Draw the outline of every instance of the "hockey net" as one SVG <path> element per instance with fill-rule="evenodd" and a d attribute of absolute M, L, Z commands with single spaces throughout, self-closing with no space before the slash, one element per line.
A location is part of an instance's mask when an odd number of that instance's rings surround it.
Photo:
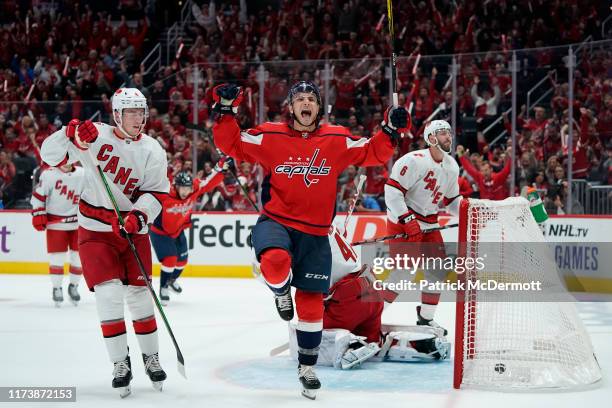
<path fill-rule="evenodd" d="M 486 261 L 484 270 L 470 269 L 457 277 L 464 282 L 490 279 L 516 282 L 538 280 L 549 289 L 553 288 L 567 297 L 564 301 L 544 302 L 536 292 L 530 292 L 518 301 L 512 299 L 512 293 L 479 291 L 467 288 L 457 293 L 454 383 L 455 388 L 467 387 L 506 390 L 522 390 L 544 388 L 570 388 L 583 386 L 597 381 L 602 377 L 591 343 L 575 307 L 558 274 L 549 272 L 556 269 L 555 263 L 532 247 L 546 246 L 541 230 L 531 215 L 528 201 L 518 196 L 501 201 L 481 200 L 463 200 L 461 205 L 459 231 L 459 253 L 469 257 L 492 256 L 483 252 L 495 252 L 492 266 Z M 517 245 L 507 243 L 524 243 Z"/>

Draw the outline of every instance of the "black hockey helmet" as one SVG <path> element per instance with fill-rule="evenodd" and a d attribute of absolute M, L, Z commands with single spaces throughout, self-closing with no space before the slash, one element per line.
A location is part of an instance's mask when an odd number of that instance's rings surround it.
<path fill-rule="evenodd" d="M 193 180 L 192 175 L 188 172 L 184 171 L 180 171 L 174 178 L 174 185 L 178 187 L 192 187 L 193 185 Z"/>
<path fill-rule="evenodd" d="M 308 81 L 300 81 L 291 86 L 287 96 L 287 102 L 290 106 L 294 98 L 298 93 L 310 93 L 314 94 L 318 104 L 319 108 L 318 114 L 316 120 L 317 125 L 323 115 L 324 108 L 323 108 L 321 96 L 320 91 L 317 85 L 312 82 Z M 295 119 L 292 113 L 292 118 Z"/>

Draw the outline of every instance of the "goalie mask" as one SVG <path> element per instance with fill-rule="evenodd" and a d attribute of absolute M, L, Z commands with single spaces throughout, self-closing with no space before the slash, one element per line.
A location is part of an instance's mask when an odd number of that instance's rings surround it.
<path fill-rule="evenodd" d="M 290 89 L 288 93 L 287 100 L 288 105 L 292 106 L 293 101 L 297 94 L 302 93 L 311 93 L 315 95 L 316 101 L 318 105 L 318 112 L 314 122 L 317 126 L 322 117 L 323 110 L 321 97 L 319 89 L 315 84 L 309 81 L 299 81 L 293 85 Z M 291 114 L 291 118 L 299 123 L 304 126 L 297 118 L 293 112 Z"/>
<path fill-rule="evenodd" d="M 452 147 L 452 129 L 449 123 L 443 120 L 434 120 L 427 124 L 424 131 L 424 137 L 425 141 L 428 145 L 432 147 L 436 147 L 446 154 L 450 154 Z M 445 133 L 448 132 L 451 136 L 451 144 L 448 149 L 448 151 L 443 148 L 439 143 L 438 139 L 438 135 Z"/>
<path fill-rule="evenodd" d="M 123 113 L 124 109 L 134 108 L 139 109 L 144 109 L 144 118 L 139 130 L 139 134 L 143 130 L 149 115 L 147 101 L 142 92 L 135 88 L 120 88 L 113 94 L 111 102 L 113 114 L 113 118 L 119 129 L 127 136 L 132 137 L 123 126 Z"/>

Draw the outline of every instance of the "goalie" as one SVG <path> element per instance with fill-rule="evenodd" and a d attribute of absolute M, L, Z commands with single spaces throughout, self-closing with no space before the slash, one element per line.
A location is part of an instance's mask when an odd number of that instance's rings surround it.
<path fill-rule="evenodd" d="M 332 252 L 332 270 L 329 294 L 325 300 L 322 340 L 319 351 L 318 365 L 332 366 L 341 369 L 349 369 L 355 367 L 368 360 L 375 361 L 434 361 L 448 358 L 450 353 L 450 344 L 444 336 L 443 330 L 428 326 L 387 326 L 381 324 L 381 317 L 384 307 L 384 302 L 372 285 L 375 278 L 366 264 L 362 266 L 360 256 L 333 224 L 328 235 Z M 292 358 L 297 359 L 298 346 L 295 332 L 296 325 L 289 323 L 289 345 Z"/>

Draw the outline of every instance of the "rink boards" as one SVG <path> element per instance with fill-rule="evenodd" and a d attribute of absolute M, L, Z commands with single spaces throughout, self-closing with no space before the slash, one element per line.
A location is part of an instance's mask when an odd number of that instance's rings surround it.
<path fill-rule="evenodd" d="M 258 217 L 252 213 L 197 213 L 193 215 L 193 227 L 186 231 L 190 250 L 189 263 L 182 276 L 201 277 L 224 277 L 245 278 L 252 277 L 254 255 L 247 243 L 247 238 Z M 593 292 L 612 293 L 612 216 L 559 216 L 550 219 L 546 227 L 546 234 L 549 241 L 559 243 L 558 253 L 560 264 L 571 265 L 573 275 L 567 278 L 569 289 Z M 48 274 L 45 234 L 32 229 L 30 212 L 5 210 L 0 212 L 0 273 Z M 354 214 L 350 221 L 348 229 L 349 240 L 353 241 L 385 235 L 385 215 L 381 213 Z M 441 231 L 446 242 L 457 242 L 457 227 Z M 439 224 L 456 223 L 456 219 L 442 215 Z M 343 225 L 345 214 L 339 214 L 335 220 L 339 225 Z M 154 274 L 159 274 L 159 263 L 154 265 Z"/>

